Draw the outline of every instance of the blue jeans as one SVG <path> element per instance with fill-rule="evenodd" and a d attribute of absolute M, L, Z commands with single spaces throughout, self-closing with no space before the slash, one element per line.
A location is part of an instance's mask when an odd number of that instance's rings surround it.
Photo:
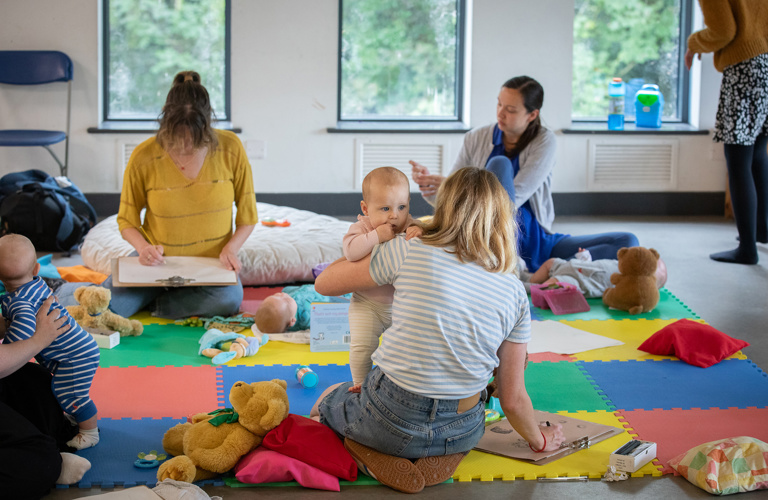
<path fill-rule="evenodd" d="M 223 286 L 161 287 L 113 287 L 111 275 L 100 285 L 110 290 L 112 294 L 109 310 L 124 317 L 129 317 L 148 307 L 153 316 L 171 319 L 179 319 L 194 316 L 208 317 L 236 315 L 243 300 L 243 287 L 238 276 L 237 285 Z M 94 283 L 65 283 L 56 292 L 57 297 L 62 306 L 77 305 L 73 291 L 82 286 L 94 286 Z"/>
<path fill-rule="evenodd" d="M 478 443 L 484 432 L 485 426 L 484 401 L 480 401 L 472 408 L 462 413 L 457 413 L 458 400 L 438 400 L 414 394 L 396 385 L 376 366 L 368 375 L 362 385 L 360 394 L 348 392 L 351 382 L 343 384 L 325 397 L 319 406 L 321 422 L 344 436 L 389 455 L 412 459 L 430 456 L 440 456 L 469 451 Z"/>
<path fill-rule="evenodd" d="M 630 247 L 639 246 L 639 242 L 637 238 L 633 233 L 625 232 L 610 232 L 589 235 L 575 236 L 567 236 L 556 243 L 553 248 L 550 256 L 566 260 L 570 259 L 577 253 L 579 248 L 583 248 L 589 250 L 593 260 L 606 259 L 617 259 L 618 250 L 624 247 Z"/>

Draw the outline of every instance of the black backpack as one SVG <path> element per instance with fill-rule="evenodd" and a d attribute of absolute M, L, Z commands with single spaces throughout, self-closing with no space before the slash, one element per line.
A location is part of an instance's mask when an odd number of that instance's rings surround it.
<path fill-rule="evenodd" d="M 0 234 L 21 234 L 30 239 L 38 251 L 56 251 L 67 252 L 81 243 L 87 233 L 97 220 L 96 212 L 81 191 L 73 184 L 62 188 L 53 177 L 40 170 L 30 170 L 23 172 L 11 173 L 0 178 Z"/>

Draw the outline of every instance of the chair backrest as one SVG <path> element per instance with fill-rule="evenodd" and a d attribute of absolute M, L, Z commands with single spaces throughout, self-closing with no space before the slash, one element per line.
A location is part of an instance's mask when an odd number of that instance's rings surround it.
<path fill-rule="evenodd" d="M 19 85 L 32 85 L 63 81 L 70 81 L 73 77 L 73 65 L 71 59 L 64 53 L 57 51 L 31 51 L 0 51 L 0 83 Z"/>

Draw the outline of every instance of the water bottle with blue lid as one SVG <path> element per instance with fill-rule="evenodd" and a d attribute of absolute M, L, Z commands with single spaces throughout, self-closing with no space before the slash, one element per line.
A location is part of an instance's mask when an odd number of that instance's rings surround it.
<path fill-rule="evenodd" d="M 609 84 L 608 93 L 609 98 L 608 109 L 608 130 L 624 130 L 624 98 L 626 90 L 625 85 L 621 78 L 614 78 Z"/>

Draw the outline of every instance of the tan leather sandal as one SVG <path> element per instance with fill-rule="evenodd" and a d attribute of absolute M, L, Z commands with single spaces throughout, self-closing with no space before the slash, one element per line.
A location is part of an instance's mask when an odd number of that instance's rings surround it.
<path fill-rule="evenodd" d="M 344 445 L 357 463 L 361 471 L 377 480 L 383 484 L 401 492 L 410 493 L 417 493 L 423 490 L 425 484 L 425 480 L 420 471 L 410 460 L 384 454 L 350 439 L 345 437 Z"/>
<path fill-rule="evenodd" d="M 445 482 L 452 477 L 460 463 L 469 452 L 464 452 L 441 456 L 433 456 L 421 458 L 416 461 L 414 465 L 421 473 L 425 480 L 425 486 L 431 486 Z"/>

